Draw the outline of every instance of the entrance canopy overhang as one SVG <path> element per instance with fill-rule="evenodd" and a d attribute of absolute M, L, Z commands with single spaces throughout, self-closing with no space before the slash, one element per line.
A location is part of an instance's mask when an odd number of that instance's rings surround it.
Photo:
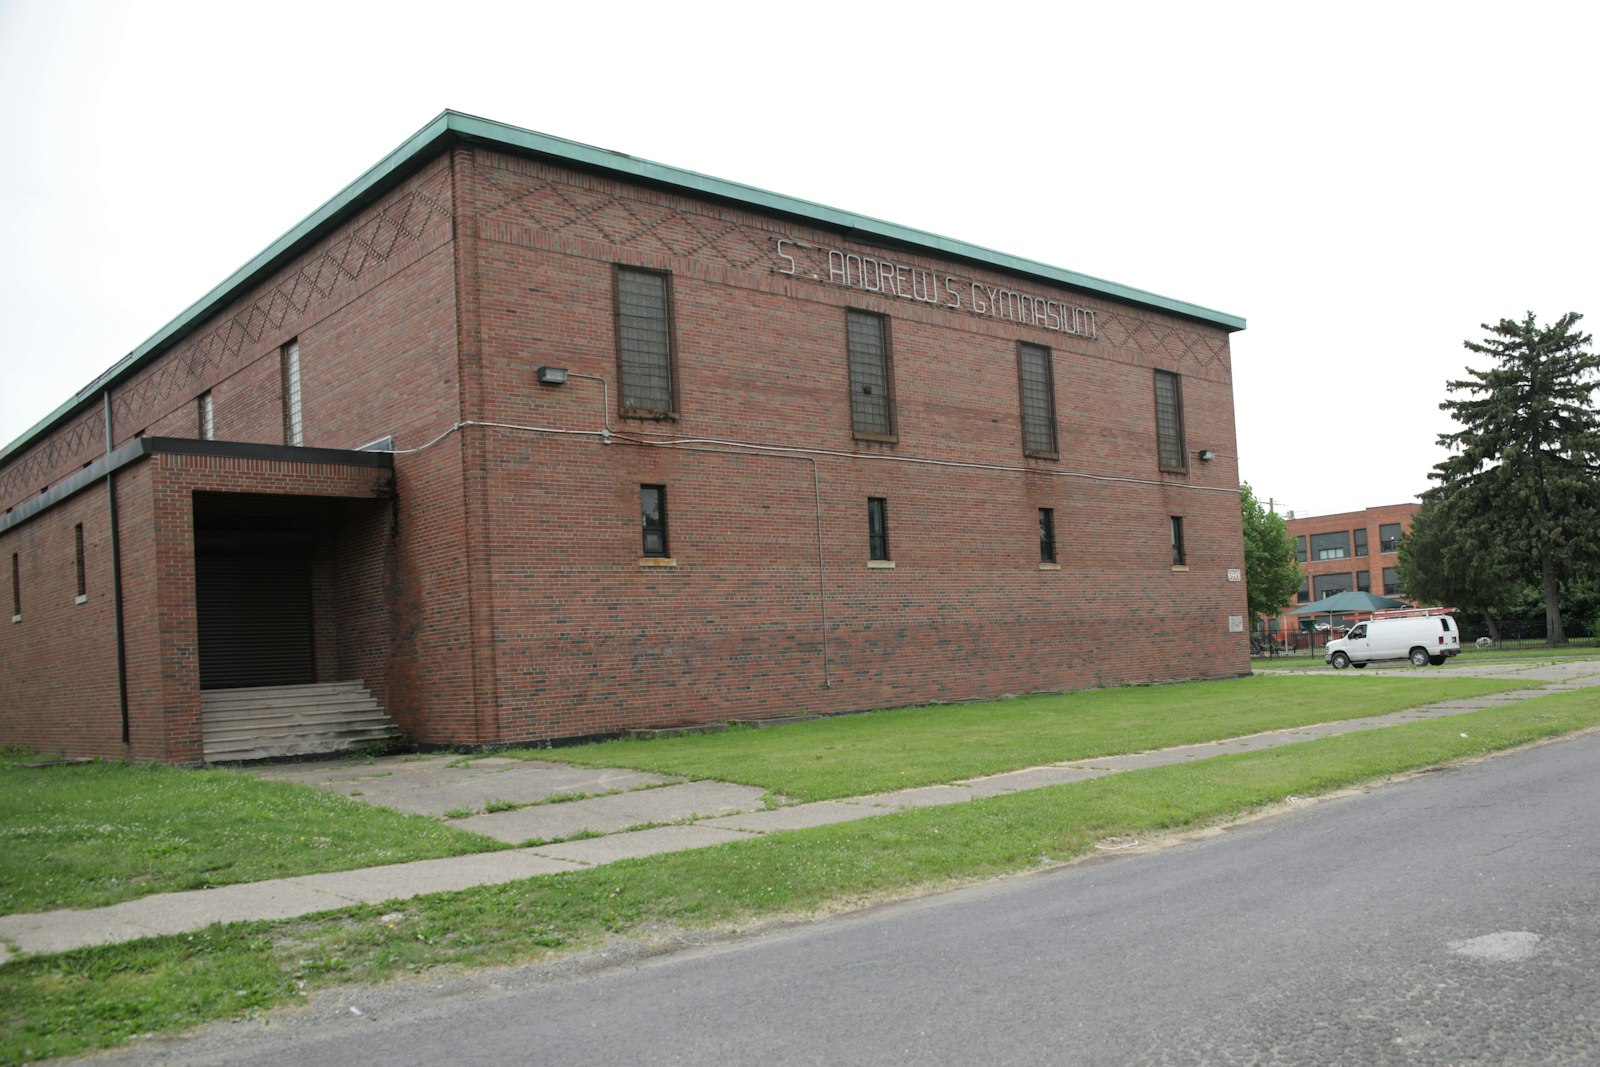
<path fill-rule="evenodd" d="M 362 495 L 387 495 L 394 457 L 388 452 L 303 447 L 159 437 L 140 437 L 90 462 L 86 467 L 46 489 L 39 496 L 19 504 L 0 517 L 0 533 L 20 525 L 90 487 L 102 483 L 108 475 L 155 455 L 187 456 L 300 464 L 307 463 L 372 471 L 384 484 L 382 488 Z M 264 481 L 270 481 L 270 473 L 263 471 Z"/>

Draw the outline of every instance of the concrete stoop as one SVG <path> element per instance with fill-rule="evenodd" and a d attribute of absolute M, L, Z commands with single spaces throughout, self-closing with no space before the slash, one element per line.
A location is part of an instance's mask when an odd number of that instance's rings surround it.
<path fill-rule="evenodd" d="M 237 762 L 342 752 L 395 743 L 402 734 L 360 680 L 300 685 L 213 690 L 202 691 L 203 756 L 207 763 Z"/>

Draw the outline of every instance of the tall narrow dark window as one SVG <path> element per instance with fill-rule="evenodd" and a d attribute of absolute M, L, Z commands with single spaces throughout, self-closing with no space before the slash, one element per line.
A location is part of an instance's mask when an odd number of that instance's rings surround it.
<path fill-rule="evenodd" d="M 197 399 L 198 435 L 201 440 L 214 440 L 214 406 L 212 393 L 208 390 L 200 394 Z"/>
<path fill-rule="evenodd" d="M 1356 589 L 1360 592 L 1370 592 L 1371 583 L 1370 578 L 1370 572 L 1364 570 L 1356 572 Z"/>
<path fill-rule="evenodd" d="M 1368 554 L 1368 531 L 1364 528 L 1359 528 L 1352 531 L 1352 536 L 1354 544 L 1354 555 L 1357 557 L 1366 557 Z"/>
<path fill-rule="evenodd" d="M 887 498 L 871 497 L 868 503 L 869 560 L 886 561 L 890 559 L 887 526 Z"/>
<path fill-rule="evenodd" d="M 1046 564 L 1052 564 L 1057 562 L 1053 509 L 1047 508 L 1038 508 L 1039 528 L 1039 540 L 1040 562 Z"/>
<path fill-rule="evenodd" d="M 1186 554 L 1184 538 L 1183 520 L 1182 516 L 1171 516 L 1172 566 L 1186 566 Z"/>
<path fill-rule="evenodd" d="M 1158 440 L 1158 464 L 1163 471 L 1182 472 L 1187 471 L 1187 454 L 1184 429 L 1181 377 L 1175 373 L 1157 370 L 1155 374 L 1155 399 Z"/>
<path fill-rule="evenodd" d="M 13 553 L 11 564 L 12 608 L 13 621 L 21 620 L 22 606 L 20 591 L 20 567 L 19 554 Z"/>
<path fill-rule="evenodd" d="M 303 433 L 300 354 L 297 339 L 286 343 L 280 351 L 281 361 L 284 429 L 284 441 L 286 445 L 299 446 L 303 444 Z"/>
<path fill-rule="evenodd" d="M 666 487 L 662 485 L 641 485 L 642 554 L 647 557 L 667 557 L 669 553 L 667 526 Z"/>
<path fill-rule="evenodd" d="M 663 417 L 675 412 L 673 347 L 669 277 L 661 272 L 618 267 L 615 276 L 616 332 L 620 389 L 619 403 L 623 414 L 644 417 Z"/>
<path fill-rule="evenodd" d="M 1297 562 L 1303 563 L 1307 562 L 1307 543 L 1305 535 L 1301 535 L 1294 538 L 1296 557 Z"/>
<path fill-rule="evenodd" d="M 888 339 L 887 321 L 884 316 L 852 309 L 846 311 L 847 343 L 852 429 L 856 437 L 872 440 L 893 440 L 895 433 L 892 393 L 892 377 Z"/>
<path fill-rule="evenodd" d="M 85 550 L 83 524 L 79 523 L 74 527 L 75 550 L 76 594 L 80 599 L 86 596 L 86 583 Z"/>
<path fill-rule="evenodd" d="M 1023 342 L 1018 345 L 1019 376 L 1021 403 L 1023 447 L 1026 456 L 1052 459 L 1057 457 L 1057 446 L 1051 350 L 1047 347 Z"/>

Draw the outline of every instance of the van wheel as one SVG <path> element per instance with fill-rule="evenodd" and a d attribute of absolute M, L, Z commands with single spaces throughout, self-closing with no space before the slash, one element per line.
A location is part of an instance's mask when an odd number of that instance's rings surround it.
<path fill-rule="evenodd" d="M 1430 661 L 1429 653 L 1423 648 L 1418 647 L 1411 650 L 1409 658 L 1412 665 L 1416 667 L 1420 667 L 1428 665 Z"/>
<path fill-rule="evenodd" d="M 1331 658 L 1331 663 L 1334 668 L 1341 670 L 1345 669 L 1351 665 L 1351 661 L 1345 653 L 1341 652 L 1335 652 Z"/>
<path fill-rule="evenodd" d="M 1446 657 L 1442 655 L 1429 656 L 1429 663 L 1434 666 L 1442 666 L 1446 661 Z"/>
<path fill-rule="evenodd" d="M 1368 664 L 1364 662 L 1357 663 L 1353 662 L 1351 665 L 1357 669 L 1364 669 Z"/>

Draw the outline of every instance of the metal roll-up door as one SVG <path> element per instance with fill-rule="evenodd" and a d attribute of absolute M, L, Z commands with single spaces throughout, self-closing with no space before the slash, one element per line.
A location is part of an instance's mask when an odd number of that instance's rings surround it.
<path fill-rule="evenodd" d="M 202 689 L 302 684 L 314 681 L 310 561 L 304 554 L 231 553 L 203 553 L 196 557 L 196 596 L 199 636 L 199 670 Z"/>

